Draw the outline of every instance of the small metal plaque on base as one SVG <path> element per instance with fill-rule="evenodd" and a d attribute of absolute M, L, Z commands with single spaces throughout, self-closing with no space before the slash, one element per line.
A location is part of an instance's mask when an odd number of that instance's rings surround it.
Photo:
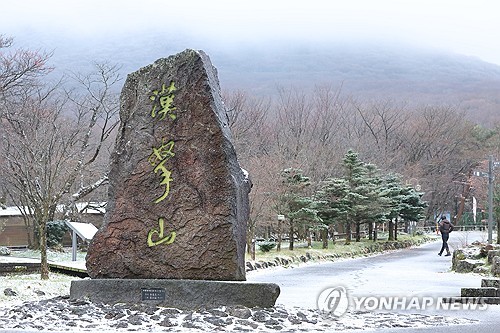
<path fill-rule="evenodd" d="M 159 288 L 142 288 L 141 291 L 141 297 L 142 301 L 164 301 L 166 297 L 166 294 L 165 289 Z"/>

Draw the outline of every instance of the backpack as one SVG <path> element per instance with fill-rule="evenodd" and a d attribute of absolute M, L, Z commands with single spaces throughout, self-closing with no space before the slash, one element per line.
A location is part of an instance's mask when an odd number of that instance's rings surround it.
<path fill-rule="evenodd" d="M 441 228 L 441 232 L 444 233 L 451 233 L 453 230 L 453 225 L 448 221 L 444 221 L 446 222 L 442 222 Z"/>

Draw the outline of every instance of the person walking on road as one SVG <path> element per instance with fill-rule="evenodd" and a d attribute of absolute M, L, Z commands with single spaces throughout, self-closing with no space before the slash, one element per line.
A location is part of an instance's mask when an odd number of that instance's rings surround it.
<path fill-rule="evenodd" d="M 453 230 L 454 226 L 453 225 L 450 221 L 448 221 L 446 216 L 442 214 L 441 219 L 439 223 L 439 232 L 441 233 L 442 239 L 442 246 L 440 251 L 438 254 L 440 257 L 444 251 L 445 249 L 447 253 L 445 256 L 449 256 L 451 255 L 448 244 L 449 235 Z"/>

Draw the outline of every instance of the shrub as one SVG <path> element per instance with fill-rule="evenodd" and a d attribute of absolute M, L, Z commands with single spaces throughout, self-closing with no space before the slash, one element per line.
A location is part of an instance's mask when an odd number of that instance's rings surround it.
<path fill-rule="evenodd" d="M 65 234 L 69 229 L 64 221 L 49 221 L 47 224 L 47 246 L 50 247 L 55 247 L 60 246 L 62 245 L 62 241 Z"/>
<path fill-rule="evenodd" d="M 276 246 L 276 243 L 271 241 L 265 241 L 257 244 L 262 252 L 268 252 Z"/>

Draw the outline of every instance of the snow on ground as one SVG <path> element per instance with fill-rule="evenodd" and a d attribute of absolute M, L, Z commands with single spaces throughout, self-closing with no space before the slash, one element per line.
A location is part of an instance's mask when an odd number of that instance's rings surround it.
<path fill-rule="evenodd" d="M 0 307 L 10 306 L 27 301 L 37 301 L 64 295 L 69 295 L 70 285 L 72 280 L 76 279 L 67 275 L 52 273 L 50 275 L 50 279 L 45 281 L 40 279 L 40 274 L 36 273 L 37 274 L 27 274 L 25 275 L 15 274 L 4 276 L 0 276 Z M 11 290 L 13 293 L 6 292 L 6 290 Z"/>
<path fill-rule="evenodd" d="M 217 309 L 181 310 L 141 304 L 131 305 L 119 304 L 113 305 L 95 304 L 82 300 L 71 300 L 67 297 L 58 297 L 49 300 L 26 302 L 20 305 L 8 307 L 0 307 L 0 327 L 11 329 L 59 331 L 83 331 L 154 332 L 158 331 L 181 332 L 213 332 L 256 331 L 260 332 L 271 331 L 301 332 L 308 331 L 323 332 L 370 329 L 383 329 L 398 327 L 421 327 L 469 324 L 472 320 L 431 315 L 363 312 L 352 312 L 338 318 L 329 313 L 323 313 L 316 310 L 307 309 L 276 307 L 268 309 L 238 307 L 222 307 Z"/>
<path fill-rule="evenodd" d="M 49 280 L 41 281 L 38 274 L 0 276 L 0 329 L 82 332 L 100 331 L 105 332 L 155 332 L 159 331 L 178 332 L 232 332 L 237 331 L 280 332 L 302 332 L 306 331 L 325 332 L 352 330 L 384 330 L 390 328 L 416 328 L 434 326 L 439 327 L 453 325 L 463 325 L 475 322 L 474 320 L 449 316 L 404 313 L 372 312 L 348 312 L 341 317 L 335 317 L 332 313 L 311 309 L 280 305 L 270 309 L 235 307 L 223 307 L 215 309 L 181 310 L 144 304 L 127 305 L 123 304 L 108 305 L 91 303 L 84 300 L 69 300 L 70 282 L 78 278 L 52 273 Z M 60 261 L 70 261 L 67 253 L 50 253 L 51 260 Z M 36 253 L 28 255 L 33 258 L 37 257 Z"/>
<path fill-rule="evenodd" d="M 237 307 L 223 307 L 215 309 L 181 310 L 144 304 L 127 305 L 123 304 L 108 305 L 91 303 L 84 300 L 69 300 L 70 281 L 76 278 L 52 273 L 48 281 L 40 281 L 39 274 L 0 276 L 0 328 L 9 329 L 77 332 L 81 331 L 148 332 L 164 331 L 173 332 L 198 332 L 271 331 L 302 332 L 307 331 L 324 332 L 369 329 L 383 330 L 387 328 L 442 326 L 468 324 L 474 321 L 467 319 L 432 315 L 391 313 L 359 312 L 349 312 L 340 318 L 318 310 L 279 306 L 269 309 Z"/>

